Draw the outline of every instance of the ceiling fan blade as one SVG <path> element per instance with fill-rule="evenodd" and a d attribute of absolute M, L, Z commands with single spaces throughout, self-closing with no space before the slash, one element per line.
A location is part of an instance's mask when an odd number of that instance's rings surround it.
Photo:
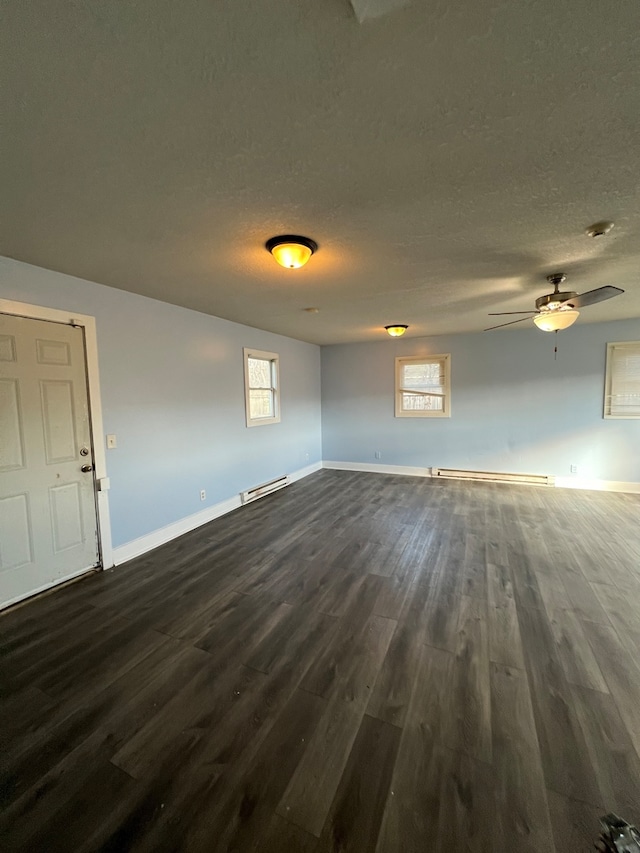
<path fill-rule="evenodd" d="M 624 290 L 613 286 L 604 286 L 599 288 L 580 294 L 573 298 L 562 303 L 562 307 L 567 306 L 571 306 L 575 308 L 581 308 L 601 302 L 624 293 Z"/>
<path fill-rule="evenodd" d="M 488 316 L 500 316 L 504 315 L 527 314 L 534 314 L 539 312 L 535 310 L 530 310 L 528 311 L 523 311 L 501 312 L 489 312 Z"/>
<path fill-rule="evenodd" d="M 527 320 L 532 319 L 529 317 L 525 317 L 515 320 L 505 323 L 490 327 L 483 331 L 487 331 L 511 325 Z"/>

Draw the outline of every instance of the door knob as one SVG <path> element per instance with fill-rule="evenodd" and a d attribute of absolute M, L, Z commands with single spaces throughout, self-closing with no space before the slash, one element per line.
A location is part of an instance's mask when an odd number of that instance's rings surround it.
<path fill-rule="evenodd" d="M 93 466 L 90 464 L 85 464 L 81 466 L 81 471 L 85 473 L 91 472 L 93 470 Z"/>

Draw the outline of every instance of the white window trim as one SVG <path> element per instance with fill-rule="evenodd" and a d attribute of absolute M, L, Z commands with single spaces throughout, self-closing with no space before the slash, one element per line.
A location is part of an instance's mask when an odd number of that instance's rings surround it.
<path fill-rule="evenodd" d="M 620 341 L 607 343 L 605 385 L 603 412 L 604 419 L 640 419 L 640 412 L 628 414 L 610 414 L 611 396 L 612 374 L 612 366 L 613 362 L 612 353 L 615 348 L 626 347 L 633 348 L 640 351 L 640 341 Z"/>
<path fill-rule="evenodd" d="M 431 354 L 422 356 L 403 356 L 395 358 L 395 416 L 405 418 L 451 418 L 451 354 Z M 402 390 L 401 385 L 402 365 L 412 363 L 421 363 L 443 359 L 445 371 L 445 390 L 443 411 L 410 411 L 402 409 Z"/>
<path fill-rule="evenodd" d="M 253 427 L 279 423 L 281 419 L 280 414 L 279 360 L 279 356 L 277 353 L 262 351 L 250 348 L 243 348 L 246 423 L 247 427 Z M 272 366 L 272 388 L 274 403 L 274 416 L 269 418 L 252 418 L 250 414 L 250 393 L 248 363 L 250 357 L 258 359 L 262 359 L 270 361 Z"/>

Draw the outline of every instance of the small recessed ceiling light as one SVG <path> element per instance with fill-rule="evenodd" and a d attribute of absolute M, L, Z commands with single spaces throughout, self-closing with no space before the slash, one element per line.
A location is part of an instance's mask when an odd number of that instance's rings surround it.
<path fill-rule="evenodd" d="M 394 324 L 392 325 L 388 325 L 384 327 L 388 334 L 393 337 L 399 337 L 405 334 L 409 326 L 405 324 Z"/>
<path fill-rule="evenodd" d="M 614 223 L 610 221 L 602 221 L 594 224 L 588 228 L 586 230 L 587 235 L 593 238 L 604 236 L 610 233 L 614 226 Z"/>
<path fill-rule="evenodd" d="M 283 235 L 269 239 L 266 243 L 265 246 L 279 264 L 284 267 L 290 269 L 300 268 L 306 264 L 313 253 L 316 252 L 318 247 L 316 242 L 306 237 L 294 235 Z"/>

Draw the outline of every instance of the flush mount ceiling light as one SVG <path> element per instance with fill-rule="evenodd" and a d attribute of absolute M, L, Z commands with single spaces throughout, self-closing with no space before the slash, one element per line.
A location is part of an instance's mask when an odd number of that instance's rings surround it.
<path fill-rule="evenodd" d="M 388 325 L 384 327 L 388 334 L 393 337 L 399 337 L 404 335 L 409 326 L 405 324 L 394 324 L 392 325 Z"/>
<path fill-rule="evenodd" d="M 558 308 L 554 310 L 543 311 L 532 318 L 535 324 L 542 331 L 552 332 L 566 329 L 572 325 L 579 317 L 579 311 L 571 309 Z"/>
<path fill-rule="evenodd" d="M 586 231 L 587 235 L 592 238 L 598 238 L 609 234 L 614 227 L 614 223 L 610 221 L 603 221 L 592 224 Z"/>
<path fill-rule="evenodd" d="M 282 235 L 270 239 L 265 243 L 266 248 L 274 257 L 277 262 L 282 266 L 289 269 L 295 269 L 303 267 L 318 247 L 316 242 L 306 237 L 294 235 Z"/>

